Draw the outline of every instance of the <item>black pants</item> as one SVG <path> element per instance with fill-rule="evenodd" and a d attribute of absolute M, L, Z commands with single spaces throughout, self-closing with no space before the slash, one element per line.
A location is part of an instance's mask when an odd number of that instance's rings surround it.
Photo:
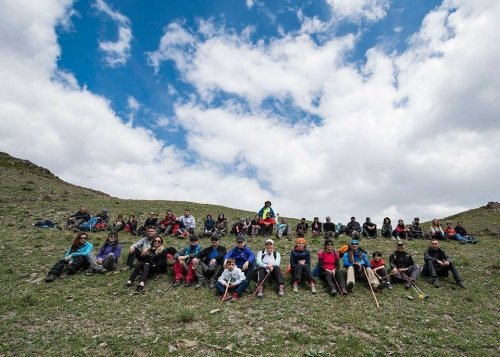
<path fill-rule="evenodd" d="M 166 270 L 163 271 L 156 268 L 151 265 L 150 263 L 146 262 L 140 262 L 134 269 L 131 274 L 129 280 L 133 282 L 140 273 L 141 275 L 141 280 L 139 281 L 146 282 L 149 277 L 155 274 L 158 274 L 166 272 Z"/>
<path fill-rule="evenodd" d="M 308 282 L 309 281 L 314 280 L 309 266 L 305 265 L 297 264 L 293 269 L 293 280 L 296 281 L 300 281 L 304 275 L 306 277 Z"/>
<path fill-rule="evenodd" d="M 344 274 L 338 269 L 336 269 L 335 274 L 335 281 L 332 275 L 333 274 L 331 274 L 325 270 L 321 271 L 320 277 L 326 284 L 329 289 L 333 289 L 338 290 L 338 288 L 336 282 L 337 282 L 340 288 L 341 289 L 345 289 L 345 283 Z"/>
<path fill-rule="evenodd" d="M 70 275 L 74 274 L 81 269 L 85 269 L 89 267 L 89 263 L 87 259 L 82 256 L 78 256 L 73 259 L 71 264 L 67 264 L 69 263 L 63 259 L 59 260 L 52 268 L 49 273 L 49 275 L 54 274 L 52 275 L 60 276 L 64 270 Z"/>
<path fill-rule="evenodd" d="M 455 281 L 460 281 L 462 280 L 459 272 L 454 266 L 451 261 L 448 266 L 442 266 L 433 260 L 429 260 L 425 262 L 424 267 L 422 271 L 422 276 L 429 276 L 434 279 L 439 276 L 444 277 L 448 276 L 448 271 L 452 271 L 451 272 Z"/>
<path fill-rule="evenodd" d="M 272 271 L 269 276 L 266 280 L 267 283 L 271 277 L 272 278 L 273 278 L 278 286 L 280 285 L 284 285 L 285 283 L 281 270 L 278 266 L 274 266 Z M 259 284 L 262 284 L 262 282 L 267 274 L 266 268 L 259 267 L 257 271 L 257 280 Z"/>
<path fill-rule="evenodd" d="M 255 271 L 255 261 L 251 263 L 249 263 L 248 268 L 246 271 L 243 271 L 248 282 L 250 282 L 253 277 L 254 269 Z M 242 269 L 242 267 L 238 267 L 241 269 Z"/>
<path fill-rule="evenodd" d="M 260 231 L 262 235 L 267 236 L 272 235 L 273 229 L 273 225 L 266 225 L 262 224 L 261 226 L 260 224 L 261 229 Z"/>
<path fill-rule="evenodd" d="M 141 256 L 142 251 L 137 248 L 135 248 L 134 251 L 134 253 L 129 253 L 128 257 L 127 258 L 127 266 L 132 267 L 135 259 L 139 260 L 141 262 L 145 262 L 146 258 L 146 257 Z"/>

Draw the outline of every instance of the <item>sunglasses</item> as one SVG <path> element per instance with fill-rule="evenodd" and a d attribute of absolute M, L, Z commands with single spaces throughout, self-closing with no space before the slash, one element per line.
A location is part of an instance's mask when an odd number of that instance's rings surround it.
<path fill-rule="evenodd" d="M 117 238 L 117 235 L 110 235 L 107 237 L 112 238 Z"/>
<path fill-rule="evenodd" d="M 79 239 L 86 239 L 89 237 L 85 236 L 80 236 Z"/>
<path fill-rule="evenodd" d="M 162 243 L 162 241 L 160 240 L 155 240 L 152 242 L 157 243 Z"/>

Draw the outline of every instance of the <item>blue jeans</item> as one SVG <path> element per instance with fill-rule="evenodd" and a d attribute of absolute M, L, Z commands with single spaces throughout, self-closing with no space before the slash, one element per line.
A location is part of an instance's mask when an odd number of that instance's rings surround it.
<path fill-rule="evenodd" d="M 245 278 L 245 280 L 240 283 L 240 284 L 233 288 L 228 289 L 228 291 L 234 290 L 240 297 L 246 289 L 248 285 L 248 282 Z M 219 282 L 216 283 L 216 288 L 219 293 L 221 295 L 225 293 L 226 289 L 226 287 Z"/>

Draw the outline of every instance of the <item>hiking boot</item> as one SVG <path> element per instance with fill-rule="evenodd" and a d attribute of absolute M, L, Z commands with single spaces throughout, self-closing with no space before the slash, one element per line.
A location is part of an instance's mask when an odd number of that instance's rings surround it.
<path fill-rule="evenodd" d="M 185 281 L 184 284 L 185 287 L 191 287 L 192 286 L 192 282 Z"/>
<path fill-rule="evenodd" d="M 58 278 L 58 276 L 54 274 L 50 274 L 45 278 L 45 282 L 49 283 L 52 282 Z"/>
<path fill-rule="evenodd" d="M 388 287 L 388 283 L 384 281 L 380 282 L 377 286 L 377 289 L 380 290 L 382 290 Z"/>
<path fill-rule="evenodd" d="M 348 296 L 348 291 L 344 288 L 342 286 L 341 291 L 342 295 L 346 296 L 347 294 Z"/>
<path fill-rule="evenodd" d="M 458 286 L 464 289 L 466 289 L 466 287 L 463 282 L 462 280 L 457 280 L 456 283 Z"/>
<path fill-rule="evenodd" d="M 315 285 L 312 281 L 310 284 L 310 287 L 312 294 L 316 294 L 317 292 L 316 287 L 315 289 Z"/>
<path fill-rule="evenodd" d="M 284 296 L 284 285 L 279 285 L 279 289 L 278 294 L 280 297 L 283 296 Z"/>
<path fill-rule="evenodd" d="M 173 287 L 175 288 L 176 287 L 180 286 L 182 282 L 181 280 L 175 280 L 175 281 L 172 286 Z"/>
<path fill-rule="evenodd" d="M 238 294 L 237 292 L 233 292 L 232 297 L 232 302 L 237 302 L 238 300 Z"/>
<path fill-rule="evenodd" d="M 59 277 L 61 279 L 66 279 L 69 275 L 65 270 Z"/>
<path fill-rule="evenodd" d="M 143 293 L 145 290 L 145 286 L 140 284 L 136 287 L 136 292 L 141 293 Z"/>
<path fill-rule="evenodd" d="M 197 289 L 202 288 L 204 284 L 204 280 L 198 280 L 197 284 L 195 285 L 195 289 Z"/>
<path fill-rule="evenodd" d="M 333 287 L 330 291 L 330 293 L 332 296 L 336 296 L 338 293 L 336 289 L 334 288 Z"/>
<path fill-rule="evenodd" d="M 404 285 L 407 290 L 411 288 L 411 284 L 408 282 L 407 281 Z"/>
<path fill-rule="evenodd" d="M 263 288 L 262 286 L 258 286 L 257 289 L 257 297 L 262 298 L 263 296 Z"/>
<path fill-rule="evenodd" d="M 440 281 L 436 278 L 434 278 L 432 282 L 434 286 L 434 287 L 439 288 L 441 286 Z"/>
<path fill-rule="evenodd" d="M 212 279 L 211 278 L 209 288 L 212 289 L 214 289 L 216 284 L 216 280 Z"/>
<path fill-rule="evenodd" d="M 295 293 L 298 293 L 299 289 L 298 291 L 298 282 L 294 282 L 293 285 L 293 290 L 291 290 Z"/>
<path fill-rule="evenodd" d="M 126 289 L 130 288 L 132 286 L 132 282 L 131 281 L 127 281 L 124 286 Z"/>
<path fill-rule="evenodd" d="M 351 282 L 348 282 L 347 286 L 347 290 L 351 295 L 353 292 L 354 284 L 351 280 Z"/>

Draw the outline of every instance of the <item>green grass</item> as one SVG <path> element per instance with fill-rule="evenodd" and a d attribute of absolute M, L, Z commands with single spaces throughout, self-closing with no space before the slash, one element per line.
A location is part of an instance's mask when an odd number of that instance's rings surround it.
<path fill-rule="evenodd" d="M 357 284 L 354 294 L 346 298 L 330 297 L 318 282 L 318 295 L 312 296 L 306 286 L 301 286 L 299 294 L 293 294 L 287 282 L 285 297 L 279 298 L 270 287 L 266 287 L 263 299 L 255 299 L 249 305 L 249 296 L 244 296 L 238 303 L 221 305 L 220 298 L 207 288 L 197 290 L 183 287 L 167 289 L 172 280 L 171 274 L 147 281 L 145 294 L 136 294 L 122 287 L 131 272 L 122 270 L 104 275 L 88 276 L 84 273 L 49 284 L 42 282 L 48 270 L 62 256 L 74 237 L 72 232 L 38 229 L 31 226 L 37 219 L 50 218 L 62 223 L 65 217 L 84 203 L 93 213 L 106 206 L 113 215 L 135 213 L 143 220 L 151 209 L 162 215 L 168 207 L 179 214 L 189 206 L 200 224 L 207 213 L 224 212 L 230 221 L 243 217 L 251 217 L 254 213 L 219 206 L 185 202 L 122 200 L 94 191 L 64 183 L 46 171 L 0 155 L 0 283 L 0 356 L 29 355 L 114 355 L 163 356 L 168 354 L 187 356 L 235 356 L 237 352 L 251 356 L 327 356 L 338 355 L 361 356 L 494 356 L 499 354 L 499 288 L 500 250 L 499 237 L 485 233 L 485 229 L 500 225 L 500 211 L 481 208 L 454 215 L 453 220 L 459 219 L 482 240 L 473 246 L 442 242 L 442 246 L 454 259 L 465 280 L 467 290 L 457 289 L 450 276 L 438 290 L 423 279 L 417 283 L 431 298 L 427 300 L 408 300 L 406 296 L 411 293 L 401 285 L 377 295 L 381 308 L 376 308 L 369 289 L 364 283 Z M 395 247 L 393 241 L 380 239 L 376 240 L 362 240 L 362 245 L 367 251 L 380 250 L 386 259 Z M 408 242 L 407 249 L 420 264 L 428 243 L 424 241 Z M 275 244 L 286 262 L 294 242 L 283 239 Z M 307 237 L 313 256 L 321 249 L 322 238 L 313 240 Z M 104 241 L 106 232 L 90 233 L 91 240 L 97 247 Z M 256 251 L 263 248 L 263 238 L 249 239 L 249 245 Z M 179 248 L 185 246 L 185 241 L 167 237 L 167 244 Z M 120 240 L 126 247 L 137 238 L 120 233 Z M 234 239 L 225 237 L 222 242 L 228 249 L 234 245 Z M 348 242 L 348 237 L 342 236 L 334 242 L 337 246 Z M 195 344 L 188 348 L 186 341 Z M 202 246 L 210 243 L 202 240 Z M 122 256 L 121 267 L 126 257 Z"/>

